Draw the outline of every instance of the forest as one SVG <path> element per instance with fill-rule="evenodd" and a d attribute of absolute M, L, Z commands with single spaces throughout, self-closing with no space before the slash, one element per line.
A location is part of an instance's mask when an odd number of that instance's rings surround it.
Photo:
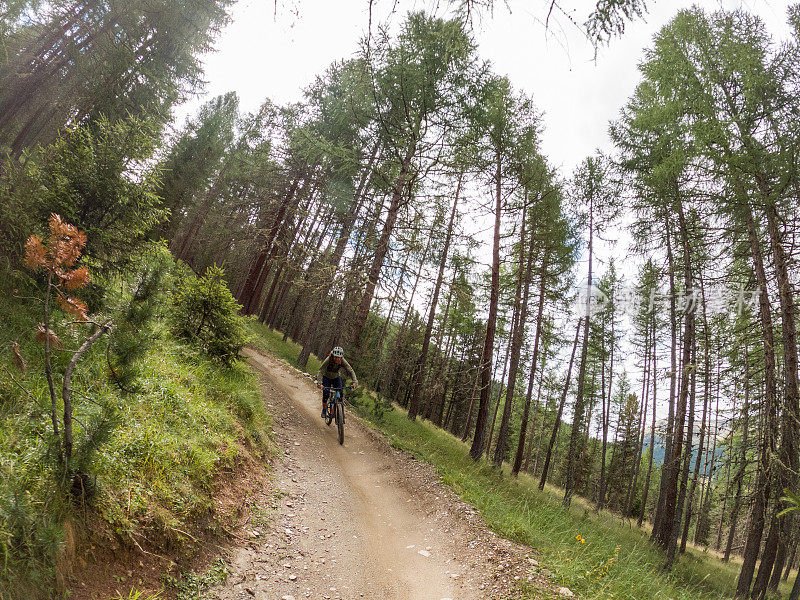
<path fill-rule="evenodd" d="M 736 599 L 771 598 L 791 575 L 789 599 L 800 599 L 800 520 L 800 376 L 798 335 L 800 288 L 800 4 L 787 9 L 792 38 L 777 41 L 759 18 L 745 11 L 682 9 L 658 32 L 639 61 L 639 83 L 609 127 L 614 150 L 587 156 L 573 173 L 556 169 L 540 147 L 547 123 L 532 98 L 480 56 L 467 12 L 487 9 L 482 3 L 455 3 L 446 16 L 409 11 L 395 31 L 375 27 L 350 57 L 335 61 L 303 91 L 303 101 L 283 106 L 267 98 L 255 112 L 243 111 L 235 91 L 209 100 L 183 124 L 174 123 L 174 109 L 202 88 L 202 59 L 229 18 L 233 1 L 11 0 L 0 7 L 0 466 L 0 598 L 30 598 L 59 577 L 58 550 L 89 506 L 94 526 L 139 545 L 155 535 L 183 545 L 183 526 L 208 508 L 216 469 L 263 451 L 270 420 L 239 352 L 262 325 L 299 345 L 298 367 L 340 345 L 369 390 L 361 399 L 377 419 L 394 405 L 464 441 L 472 460 L 490 465 L 500 477 L 531 476 L 562 499 L 644 529 L 667 572 L 693 547 L 736 565 Z M 600 45 L 624 33 L 625 23 L 644 10 L 639 2 L 600 2 L 585 25 Z M 187 484 L 167 485 L 177 472 Z"/>

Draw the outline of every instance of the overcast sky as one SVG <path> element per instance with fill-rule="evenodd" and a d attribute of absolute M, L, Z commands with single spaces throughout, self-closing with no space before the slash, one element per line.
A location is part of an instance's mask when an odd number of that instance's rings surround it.
<path fill-rule="evenodd" d="M 474 23 L 479 55 L 492 62 L 497 73 L 507 75 L 515 87 L 533 96 L 536 106 L 544 115 L 543 151 L 555 166 L 562 167 L 565 175 L 596 148 L 609 148 L 607 127 L 636 86 L 639 78 L 637 65 L 657 30 L 671 19 L 680 8 L 698 4 L 709 9 L 741 7 L 762 17 L 777 39 L 789 34 L 785 19 L 787 3 L 774 0 L 705 0 L 698 2 L 679 0 L 650 0 L 646 19 L 630 22 L 623 37 L 615 39 L 594 58 L 593 48 L 563 14 L 554 12 L 547 30 L 543 25 L 549 3 L 544 0 L 507 0 L 496 0 L 495 12 Z M 280 104 L 301 100 L 303 89 L 334 60 L 354 56 L 369 24 L 369 0 L 278 0 L 277 9 L 273 0 L 238 0 L 232 11 L 232 21 L 217 40 L 217 51 L 205 58 L 206 94 L 180 108 L 177 114 L 179 122 L 210 97 L 233 90 L 239 94 L 243 110 L 255 110 L 266 97 Z M 375 0 L 373 6 L 373 28 L 378 21 L 400 22 L 408 10 L 435 9 L 436 2 L 417 0 Z M 591 11 L 595 0 L 561 0 L 576 22 L 582 23 Z"/>

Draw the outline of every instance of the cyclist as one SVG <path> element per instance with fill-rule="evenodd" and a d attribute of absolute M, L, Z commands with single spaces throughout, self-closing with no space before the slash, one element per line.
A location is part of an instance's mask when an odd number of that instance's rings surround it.
<path fill-rule="evenodd" d="M 323 388 L 323 396 L 322 413 L 321 415 L 324 419 L 326 412 L 327 400 L 329 396 L 331 387 L 341 388 L 343 386 L 341 374 L 341 370 L 344 369 L 351 380 L 353 387 L 358 387 L 358 381 L 355 373 L 350 365 L 344 358 L 344 352 L 342 348 L 337 345 L 331 352 L 322 363 L 318 373 L 317 378 Z"/>

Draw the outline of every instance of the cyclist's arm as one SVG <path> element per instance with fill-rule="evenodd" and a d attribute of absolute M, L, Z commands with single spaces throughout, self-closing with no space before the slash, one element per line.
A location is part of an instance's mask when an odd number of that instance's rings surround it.
<path fill-rule="evenodd" d="M 354 386 L 358 386 L 358 380 L 356 375 L 350 364 L 343 358 L 342 361 L 342 365 L 346 370 Z"/>
<path fill-rule="evenodd" d="M 322 385 L 322 378 L 331 356 L 327 356 L 323 361 L 317 374 L 316 378 L 318 383 Z"/>

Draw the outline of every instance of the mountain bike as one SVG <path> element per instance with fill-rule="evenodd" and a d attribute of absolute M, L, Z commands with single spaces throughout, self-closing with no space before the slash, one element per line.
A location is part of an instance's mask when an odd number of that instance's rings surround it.
<path fill-rule="evenodd" d="M 344 432 L 345 416 L 344 405 L 345 401 L 343 393 L 345 389 L 353 389 L 353 384 L 345 387 L 327 387 L 331 392 L 326 407 L 325 419 L 326 425 L 330 425 L 334 421 L 336 422 L 338 431 L 338 441 L 341 446 L 344 441 Z"/>

